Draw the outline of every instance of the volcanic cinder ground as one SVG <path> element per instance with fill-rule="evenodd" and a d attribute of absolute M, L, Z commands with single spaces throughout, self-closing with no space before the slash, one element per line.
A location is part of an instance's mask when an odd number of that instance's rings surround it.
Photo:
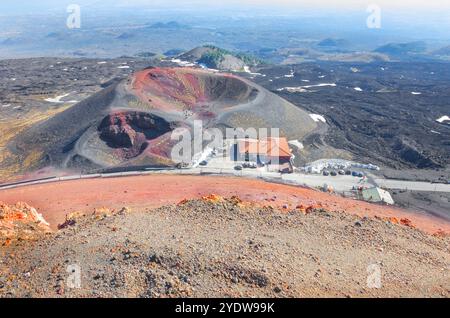
<path fill-rule="evenodd" d="M 28 158 L 30 153 L 37 154 L 33 157 L 35 170 L 50 166 L 59 169 L 70 169 L 88 171 L 110 167 L 151 165 L 156 166 L 169 166 L 173 164 L 171 160 L 171 149 L 178 140 L 171 140 L 172 132 L 177 128 L 192 129 L 194 120 L 201 120 L 205 128 L 215 127 L 220 128 L 280 128 L 280 134 L 289 138 L 301 140 L 317 128 L 317 124 L 310 118 L 306 112 L 250 81 L 237 76 L 193 68 L 148 68 L 130 75 L 127 79 L 117 82 L 112 82 L 110 86 L 68 109 L 18 135 L 9 145 L 9 149 L 21 158 Z"/>
<path fill-rule="evenodd" d="M 378 219 L 364 218 L 340 212 L 330 212 L 320 208 L 303 211 L 291 208 L 281 210 L 242 201 L 239 197 L 226 198 L 216 195 L 208 195 L 198 200 L 186 200 L 156 209 L 142 207 L 121 209 L 116 211 L 106 208 L 92 210 L 84 216 L 80 213 L 72 215 L 60 231 L 38 235 L 34 241 L 19 241 L 0 246 L 0 297 L 268 297 L 449 297 L 449 237 L 427 235 L 415 229 Z M 72 284 L 78 273 L 81 279 Z"/>

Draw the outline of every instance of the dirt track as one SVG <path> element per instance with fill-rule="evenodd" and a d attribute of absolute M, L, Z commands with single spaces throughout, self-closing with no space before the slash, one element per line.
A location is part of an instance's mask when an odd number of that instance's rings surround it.
<path fill-rule="evenodd" d="M 265 205 L 280 208 L 285 205 L 292 209 L 299 205 L 310 206 L 319 204 L 329 211 L 343 211 L 361 216 L 408 218 L 414 226 L 429 233 L 435 233 L 440 229 L 450 234 L 450 223 L 443 220 L 396 208 L 382 206 L 348 199 L 308 189 L 285 185 L 269 183 L 263 181 L 231 177 L 151 175 L 153 176 L 144 176 L 101 179 L 77 180 L 64 182 L 30 186 L 14 189 L 0 191 L 0 201 L 11 204 L 21 200 L 36 208 L 54 228 L 59 224 L 64 222 L 66 214 L 76 211 L 91 211 L 95 208 L 104 207 L 119 209 L 123 207 L 140 208 L 152 208 L 179 202 L 184 199 L 198 198 L 213 193 L 226 197 L 237 196 L 245 201 L 254 202 L 261 206 Z"/>

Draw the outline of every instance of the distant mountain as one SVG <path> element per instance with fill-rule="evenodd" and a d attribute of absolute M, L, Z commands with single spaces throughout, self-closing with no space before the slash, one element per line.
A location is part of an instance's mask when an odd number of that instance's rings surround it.
<path fill-rule="evenodd" d="M 16 38 L 8 38 L 6 39 L 1 42 L 4 45 L 12 45 L 19 44 L 20 42 L 20 40 Z"/>
<path fill-rule="evenodd" d="M 173 49 L 169 50 L 163 53 L 165 56 L 172 57 L 179 55 L 185 52 L 183 49 Z"/>
<path fill-rule="evenodd" d="M 433 52 L 434 55 L 449 56 L 450 56 L 450 46 L 445 46 L 447 47 L 444 47 Z"/>
<path fill-rule="evenodd" d="M 417 42 L 399 43 L 390 43 L 386 45 L 380 47 L 375 50 L 375 52 L 391 55 L 404 55 L 412 53 L 425 53 L 427 46 L 425 42 L 421 41 L 415 41 Z"/>
<path fill-rule="evenodd" d="M 63 39 L 65 35 L 61 33 L 57 32 L 51 32 L 46 35 L 46 38 L 51 39 L 55 39 L 59 40 Z"/>
<path fill-rule="evenodd" d="M 155 57 L 159 54 L 157 54 L 153 52 L 141 52 L 136 54 L 137 57 L 150 58 Z"/>
<path fill-rule="evenodd" d="M 342 53 L 348 51 L 349 46 L 349 42 L 347 40 L 343 39 L 326 38 L 318 43 L 317 42 L 316 49 L 318 50 L 328 52 L 338 53 Z"/>
<path fill-rule="evenodd" d="M 178 56 L 183 60 L 194 62 L 205 65 L 206 67 L 211 68 L 223 70 L 243 70 L 247 66 L 255 66 L 262 63 L 262 61 L 252 56 L 246 54 L 240 53 L 235 53 L 213 46 L 202 46 L 194 49 Z"/>
<path fill-rule="evenodd" d="M 135 34 L 127 32 L 125 32 L 123 33 L 118 36 L 117 35 L 117 39 L 122 40 L 127 40 L 131 38 L 135 37 Z"/>
<path fill-rule="evenodd" d="M 349 42 L 348 41 L 343 39 L 338 39 L 328 38 L 321 41 L 317 44 L 317 46 L 322 47 L 339 47 L 348 46 L 349 44 Z"/>
<path fill-rule="evenodd" d="M 189 26 L 181 24 L 175 21 L 169 21 L 171 22 L 163 23 L 165 22 L 160 22 L 154 23 L 149 25 L 148 28 L 155 29 L 167 29 L 176 30 L 189 28 Z"/>

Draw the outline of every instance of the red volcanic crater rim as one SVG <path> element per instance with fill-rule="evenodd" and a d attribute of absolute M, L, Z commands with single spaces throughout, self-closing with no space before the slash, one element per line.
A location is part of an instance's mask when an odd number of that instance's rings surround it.
<path fill-rule="evenodd" d="M 155 68 L 141 71 L 135 74 L 133 85 L 133 89 L 141 99 L 152 104 L 156 108 L 163 110 L 174 110 L 181 111 L 185 109 L 191 109 L 199 103 L 206 102 L 209 100 L 203 83 L 197 75 L 199 71 L 191 69 L 187 70 L 171 68 Z"/>
<path fill-rule="evenodd" d="M 135 94 L 143 101 L 151 104 L 154 108 L 165 111 L 181 111 L 190 110 L 196 113 L 204 113 L 205 116 L 212 117 L 214 113 L 204 109 L 207 104 L 221 97 L 215 95 L 219 90 L 222 95 L 224 89 L 225 90 L 230 87 L 229 82 L 239 83 L 235 98 L 239 99 L 239 94 L 247 84 L 237 77 L 230 74 L 218 73 L 192 68 L 151 68 L 135 73 L 132 84 L 132 88 Z M 216 89 L 219 86 L 223 91 Z M 236 103 L 240 103 L 237 99 Z"/>

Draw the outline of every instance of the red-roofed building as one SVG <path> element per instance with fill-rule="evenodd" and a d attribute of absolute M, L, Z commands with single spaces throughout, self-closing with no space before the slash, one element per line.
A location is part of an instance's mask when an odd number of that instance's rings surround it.
<path fill-rule="evenodd" d="M 292 154 L 286 138 L 282 138 L 268 137 L 268 138 L 259 140 L 257 139 L 241 139 L 237 141 L 237 160 L 256 162 L 260 164 L 271 165 L 276 170 L 284 172 L 292 172 L 291 158 Z"/>

